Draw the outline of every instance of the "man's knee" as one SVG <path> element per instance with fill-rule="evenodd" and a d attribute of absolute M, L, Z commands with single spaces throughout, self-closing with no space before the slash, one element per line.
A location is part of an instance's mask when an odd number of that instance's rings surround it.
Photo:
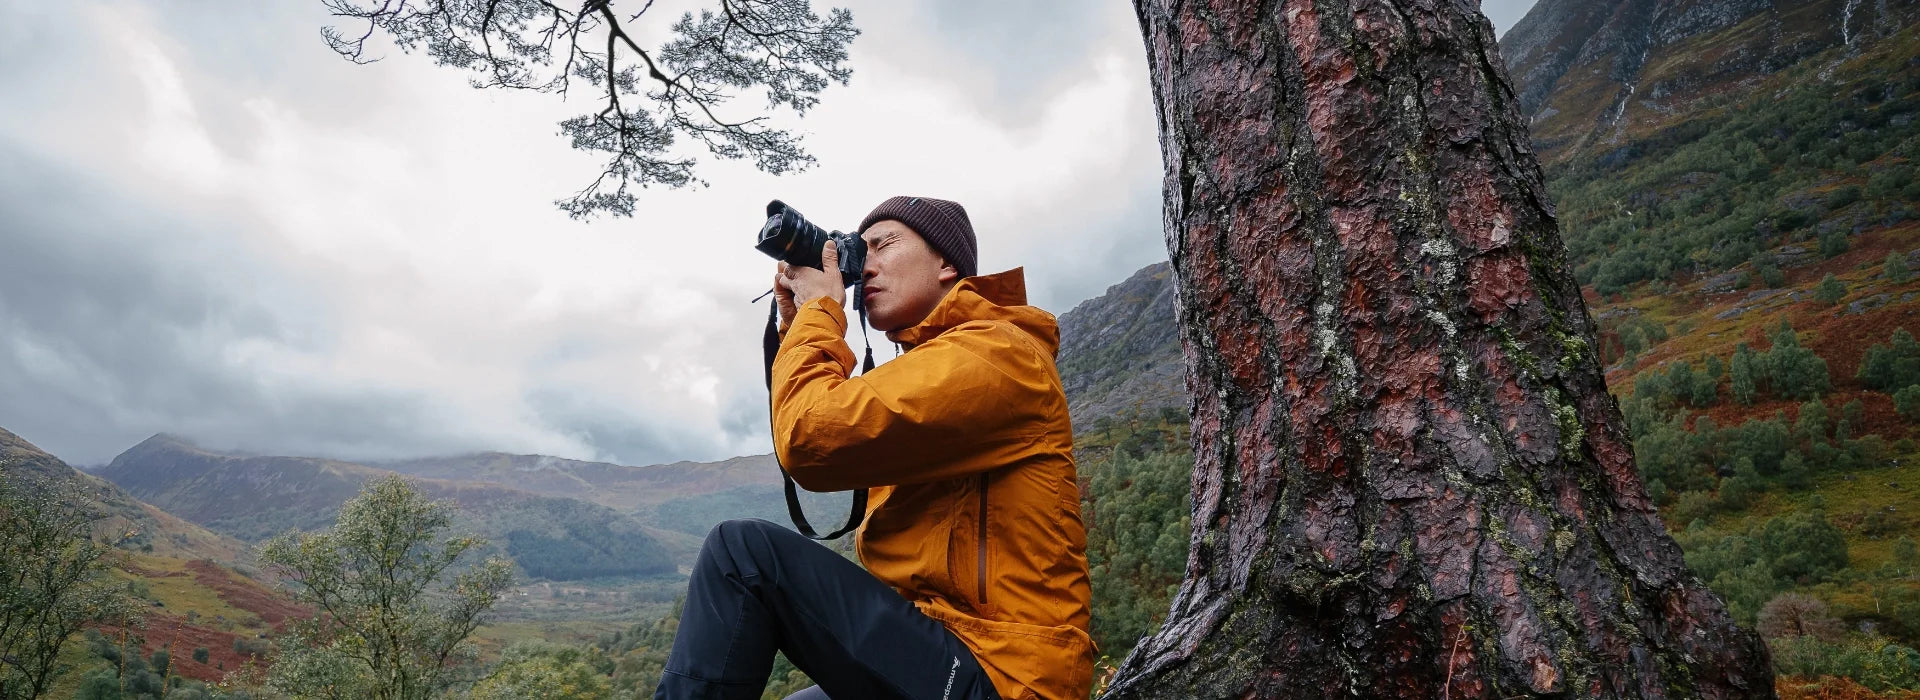
<path fill-rule="evenodd" d="M 764 520 L 754 519 L 734 519 L 721 522 L 711 529 L 702 546 L 700 557 L 703 561 L 723 558 L 752 557 L 753 553 L 768 548 L 768 543 L 783 531 L 780 527 Z"/>

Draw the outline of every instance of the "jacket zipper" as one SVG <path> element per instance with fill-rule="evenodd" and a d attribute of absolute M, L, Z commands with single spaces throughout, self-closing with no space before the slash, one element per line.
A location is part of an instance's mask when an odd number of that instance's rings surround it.
<path fill-rule="evenodd" d="M 986 594 L 987 584 L 986 566 L 987 562 L 987 540 L 988 474 L 983 472 L 980 476 L 978 528 L 977 591 L 979 603 L 984 606 L 987 602 Z"/>

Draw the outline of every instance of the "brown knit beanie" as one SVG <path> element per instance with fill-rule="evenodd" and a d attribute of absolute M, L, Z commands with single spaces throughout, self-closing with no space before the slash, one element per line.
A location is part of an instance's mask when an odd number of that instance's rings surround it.
<path fill-rule="evenodd" d="M 956 202 L 925 197 L 896 196 L 885 201 L 862 220 L 855 235 L 862 233 L 875 223 L 884 220 L 896 220 L 908 226 L 925 239 L 948 262 L 954 266 L 962 278 L 973 276 L 977 273 L 977 246 L 976 237 L 965 209 Z"/>

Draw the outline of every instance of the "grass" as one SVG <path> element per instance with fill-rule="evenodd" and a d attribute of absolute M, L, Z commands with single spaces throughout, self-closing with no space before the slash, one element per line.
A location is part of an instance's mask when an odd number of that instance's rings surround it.
<path fill-rule="evenodd" d="M 255 612 L 237 606 L 222 597 L 219 591 L 202 583 L 188 567 L 188 560 L 146 555 L 133 555 L 117 574 L 129 581 L 140 580 L 149 592 L 148 599 L 162 604 L 154 609 L 176 616 L 194 616 L 200 625 L 232 632 L 246 630 L 265 631 L 267 626 Z"/>

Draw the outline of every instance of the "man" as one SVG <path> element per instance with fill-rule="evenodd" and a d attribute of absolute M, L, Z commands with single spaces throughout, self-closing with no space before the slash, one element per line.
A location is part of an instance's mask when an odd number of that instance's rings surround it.
<path fill-rule="evenodd" d="M 1067 406 L 1054 363 L 1059 334 L 1053 316 L 1026 304 L 1022 270 L 975 277 L 976 240 L 965 210 L 954 201 L 896 196 L 880 205 L 859 226 L 868 250 L 863 276 L 869 320 L 907 350 L 895 360 L 855 378 L 836 251 L 829 243 L 822 270 L 782 265 L 776 279 L 784 336 L 772 371 L 775 449 L 793 479 L 809 490 L 873 489 L 856 546 L 866 571 L 792 531 L 758 520 L 730 520 L 710 532 L 691 578 L 679 630 L 656 698 L 755 698 L 762 692 L 776 648 L 820 685 L 796 696 L 856 700 L 867 698 L 1040 698 L 1081 700 L 1091 692 L 1093 647 L 1088 634 L 1090 590 Z"/>

